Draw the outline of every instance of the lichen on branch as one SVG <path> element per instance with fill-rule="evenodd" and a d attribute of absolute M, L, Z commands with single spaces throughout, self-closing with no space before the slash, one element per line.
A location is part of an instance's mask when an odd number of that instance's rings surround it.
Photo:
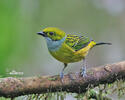
<path fill-rule="evenodd" d="M 112 83 L 118 80 L 119 79 L 125 79 L 125 61 L 121 62 L 113 64 L 109 64 L 93 68 L 89 69 L 87 73 L 87 76 L 83 78 L 80 74 L 80 73 L 76 75 L 75 73 L 68 74 L 64 76 L 63 81 L 63 82 L 61 81 L 59 76 L 58 75 L 52 76 L 42 76 L 36 77 L 38 76 L 33 77 L 19 78 L 10 77 L 4 78 L 0 78 L 0 96 L 7 97 L 15 97 L 23 95 L 33 94 L 37 93 L 38 94 L 50 92 L 60 92 L 64 91 L 74 93 L 83 93 L 87 91 L 89 86 L 89 88 L 93 88 L 102 84 Z"/>

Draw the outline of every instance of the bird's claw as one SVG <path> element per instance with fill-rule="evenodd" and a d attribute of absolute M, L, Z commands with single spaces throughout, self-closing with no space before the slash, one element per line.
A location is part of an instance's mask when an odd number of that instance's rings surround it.
<path fill-rule="evenodd" d="M 86 67 L 82 67 L 82 72 L 81 73 L 82 77 L 86 77 L 87 76 L 86 71 Z"/>
<path fill-rule="evenodd" d="M 63 72 L 61 72 L 60 75 L 61 80 L 62 80 L 64 76 Z"/>

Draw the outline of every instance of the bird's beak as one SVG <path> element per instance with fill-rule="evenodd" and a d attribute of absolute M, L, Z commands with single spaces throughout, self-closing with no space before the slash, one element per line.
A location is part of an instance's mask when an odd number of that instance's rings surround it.
<path fill-rule="evenodd" d="M 39 35 L 43 35 L 41 36 L 46 37 L 46 34 L 45 33 L 41 31 L 41 32 L 36 33 Z"/>

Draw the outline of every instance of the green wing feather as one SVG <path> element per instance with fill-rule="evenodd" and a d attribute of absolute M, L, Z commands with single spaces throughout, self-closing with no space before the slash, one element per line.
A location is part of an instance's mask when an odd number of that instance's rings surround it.
<path fill-rule="evenodd" d="M 87 46 L 90 41 L 90 39 L 86 36 L 80 36 L 68 34 L 67 35 L 65 43 L 69 46 L 76 51 L 80 50 L 80 49 L 85 47 L 86 46 Z"/>

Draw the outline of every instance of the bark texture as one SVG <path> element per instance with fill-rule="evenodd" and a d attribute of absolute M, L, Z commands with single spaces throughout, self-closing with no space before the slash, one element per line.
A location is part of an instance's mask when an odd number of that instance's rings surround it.
<path fill-rule="evenodd" d="M 89 69 L 87 72 L 87 76 L 83 78 L 80 74 L 81 73 L 76 74 L 74 73 L 68 74 L 64 76 L 63 81 L 61 81 L 59 76 L 58 75 L 52 76 L 41 76 L 21 78 L 16 78 L 10 77 L 4 78 L 0 78 L 0 96 L 7 97 L 16 97 L 18 96 L 31 94 L 38 93 L 45 93 L 50 92 L 65 91 L 75 93 L 79 93 L 86 92 L 88 88 L 89 86 L 89 88 L 97 86 L 100 84 L 112 83 L 117 80 L 120 79 L 125 79 L 125 61 L 121 62 L 113 64 L 109 64 L 93 68 Z"/>

